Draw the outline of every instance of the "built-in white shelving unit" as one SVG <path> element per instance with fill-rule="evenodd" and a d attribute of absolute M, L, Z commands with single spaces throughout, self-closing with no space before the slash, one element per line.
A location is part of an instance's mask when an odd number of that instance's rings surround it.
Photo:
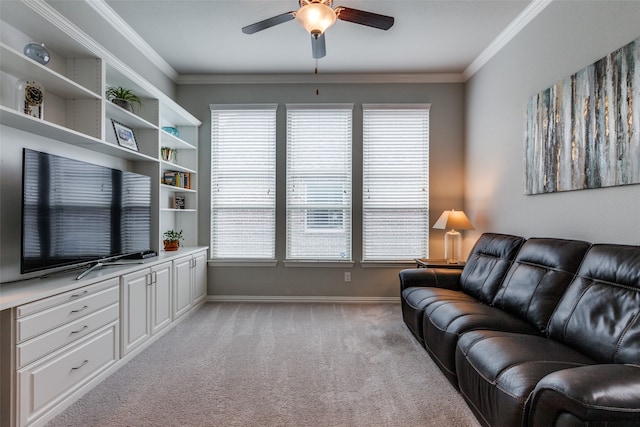
<path fill-rule="evenodd" d="M 42 425 L 167 330 L 176 320 L 206 299 L 206 247 L 197 247 L 198 165 L 198 128 L 202 122 L 118 60 L 44 0 L 2 1 L 0 12 L 0 112 L 2 180 L 2 244 L 10 250 L 2 252 L 1 268 L 2 282 L 19 275 L 20 217 L 22 147 L 34 148 L 56 154 L 107 164 L 150 176 L 152 183 L 152 235 L 151 248 L 159 252 L 159 257 L 143 261 L 144 265 L 121 266 L 116 270 L 104 269 L 78 281 L 62 276 L 1 285 L 0 299 L 0 427 Z M 105 91 L 110 86 L 123 86 L 132 90 L 142 99 L 142 106 L 130 112 L 106 100 Z M 44 91 L 41 118 L 26 114 L 21 104 L 25 82 L 36 82 Z M 23 55 L 24 45 L 36 41 L 44 41 L 51 58 L 45 66 Z M 163 252 L 162 235 L 169 229 L 182 230 L 184 238 L 179 252 Z M 132 129 L 138 150 L 118 145 L 113 121 Z M 172 172 L 189 177 L 183 185 L 164 184 L 165 175 Z M 169 148 L 177 154 L 169 160 L 162 159 L 163 147 Z M 30 325 L 35 332 L 29 336 L 21 336 L 21 325 Z M 164 127 L 176 128 L 179 136 L 169 134 Z M 79 313 L 68 318 L 69 304 L 76 304 L 70 313 Z"/>
<path fill-rule="evenodd" d="M 202 123 L 169 98 L 149 89 L 149 83 L 123 73 L 121 63 L 116 67 L 86 47 L 92 45 L 75 34 L 68 34 L 37 11 L 31 9 L 30 3 L 11 2 L 3 5 L 3 19 L 14 17 L 18 23 L 27 22 L 25 15 L 30 15 L 29 23 L 38 22 L 38 34 L 33 36 L 27 32 L 35 26 L 25 24 L 26 30 L 3 21 L 3 39 L 0 43 L 0 72 L 2 88 L 0 99 L 0 124 L 132 162 L 132 171 L 152 176 L 154 213 L 153 220 L 154 236 L 151 248 L 162 251 L 162 234 L 169 229 L 182 230 L 185 239 L 182 244 L 188 246 L 197 245 L 197 178 L 198 128 Z M 44 88 L 44 117 L 40 119 L 25 115 L 18 106 L 16 85 L 21 81 L 35 81 Z M 134 90 L 142 99 L 142 107 L 130 112 L 106 100 L 103 94 L 108 86 L 123 86 Z M 46 46 L 51 56 L 50 64 L 43 65 L 25 56 L 22 51 L 25 44 L 36 38 L 46 28 L 50 36 Z M 138 152 L 118 145 L 113 126 L 113 120 L 133 129 L 138 148 Z M 163 184 L 166 172 L 178 172 L 189 176 L 188 188 Z M 163 161 L 161 154 L 163 146 L 175 151 L 175 161 Z M 179 137 L 164 131 L 163 126 L 178 129 Z M 184 208 L 176 208 L 175 197 L 184 198 Z"/>

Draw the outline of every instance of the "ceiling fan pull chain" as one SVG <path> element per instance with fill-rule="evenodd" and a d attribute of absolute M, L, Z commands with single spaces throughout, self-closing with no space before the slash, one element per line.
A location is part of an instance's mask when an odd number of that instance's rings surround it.
<path fill-rule="evenodd" d="M 314 72 L 317 77 L 318 71 L 318 58 L 315 58 L 315 68 Z M 319 93 L 319 90 L 320 89 L 316 88 L 316 94 L 318 97 Z"/>

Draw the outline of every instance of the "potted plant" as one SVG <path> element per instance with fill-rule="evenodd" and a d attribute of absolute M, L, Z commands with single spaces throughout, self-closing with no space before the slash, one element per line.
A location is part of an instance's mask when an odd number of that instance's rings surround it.
<path fill-rule="evenodd" d="M 179 241 L 184 239 L 182 235 L 182 229 L 178 232 L 174 230 L 168 230 L 163 234 L 164 238 L 163 242 L 165 251 L 174 251 L 178 250 L 179 246 Z"/>
<path fill-rule="evenodd" d="M 131 90 L 120 86 L 109 86 L 106 91 L 106 95 L 107 99 L 119 106 L 133 113 L 133 104 L 136 103 L 139 109 L 143 106 L 140 98 Z"/>

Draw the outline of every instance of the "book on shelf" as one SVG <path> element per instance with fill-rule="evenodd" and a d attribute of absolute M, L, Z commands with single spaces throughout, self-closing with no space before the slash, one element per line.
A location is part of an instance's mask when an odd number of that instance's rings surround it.
<path fill-rule="evenodd" d="M 191 189 L 191 174 L 187 172 L 166 171 L 163 175 L 162 184 L 168 185 L 186 189 Z"/>
<path fill-rule="evenodd" d="M 174 197 L 174 209 L 185 209 L 185 196 L 183 195 L 176 194 Z"/>
<path fill-rule="evenodd" d="M 162 160 L 173 163 L 176 163 L 177 159 L 177 150 L 167 147 L 161 147 L 161 152 Z"/>

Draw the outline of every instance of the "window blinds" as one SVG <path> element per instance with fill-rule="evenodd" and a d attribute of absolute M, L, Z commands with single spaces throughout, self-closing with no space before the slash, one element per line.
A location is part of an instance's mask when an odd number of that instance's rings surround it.
<path fill-rule="evenodd" d="M 351 261 L 352 169 L 352 105 L 287 105 L 287 153 L 286 184 L 287 194 L 286 217 L 287 231 L 286 256 L 287 260 Z"/>
<path fill-rule="evenodd" d="M 363 261 L 401 261 L 421 257 L 428 257 L 429 214 L 429 104 L 389 106 L 381 105 L 363 105 Z"/>
<path fill-rule="evenodd" d="M 211 105 L 211 251 L 213 259 L 275 259 L 275 221 L 276 165 L 275 161 L 276 139 L 276 116 L 277 104 L 269 105 L 223 106 Z"/>

